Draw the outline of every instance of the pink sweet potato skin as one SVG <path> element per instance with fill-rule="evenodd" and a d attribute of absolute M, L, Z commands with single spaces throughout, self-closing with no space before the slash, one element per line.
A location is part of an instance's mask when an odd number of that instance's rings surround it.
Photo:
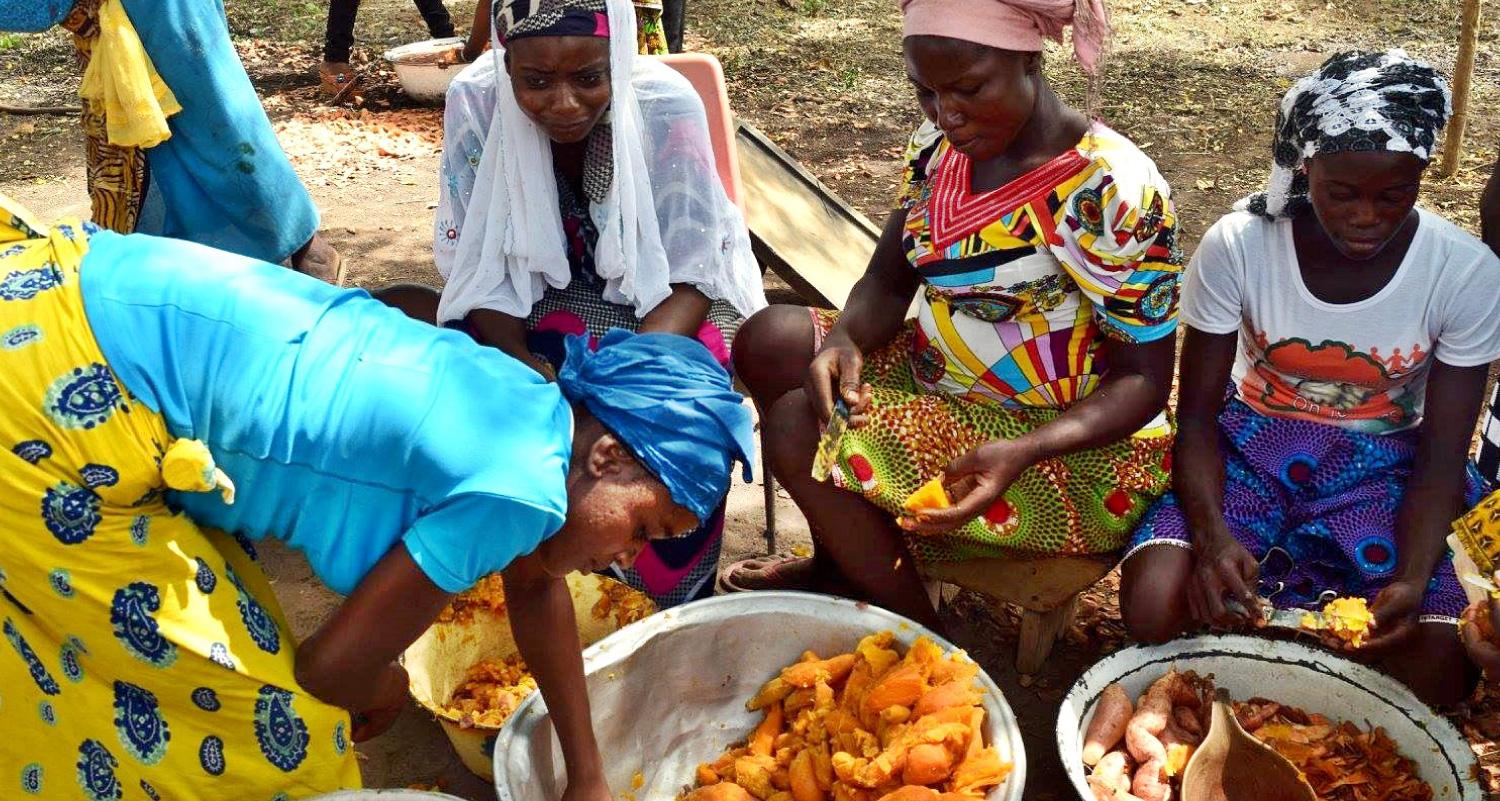
<path fill-rule="evenodd" d="M 1106 687 L 1099 700 L 1094 715 L 1084 735 L 1082 757 L 1084 765 L 1095 766 L 1103 756 L 1118 745 L 1125 736 L 1127 726 L 1134 711 L 1127 691 L 1117 682 Z"/>

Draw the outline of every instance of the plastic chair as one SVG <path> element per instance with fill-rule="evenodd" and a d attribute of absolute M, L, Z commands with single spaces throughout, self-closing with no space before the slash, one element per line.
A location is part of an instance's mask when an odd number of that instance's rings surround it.
<path fill-rule="evenodd" d="M 656 57 L 688 80 L 702 99 L 706 112 L 711 144 L 719 176 L 729 199 L 743 210 L 743 194 L 735 137 L 735 122 L 730 107 L 724 75 L 719 61 L 713 55 L 702 53 L 681 53 Z"/>

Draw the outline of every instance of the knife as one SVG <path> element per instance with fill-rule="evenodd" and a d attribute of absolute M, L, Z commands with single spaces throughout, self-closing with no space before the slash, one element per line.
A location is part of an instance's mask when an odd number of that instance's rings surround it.
<path fill-rule="evenodd" d="M 842 438 L 847 428 L 850 413 L 847 404 L 840 399 L 835 401 L 833 414 L 819 440 L 812 467 L 811 476 L 815 481 L 824 482 L 828 480 L 837 462 Z"/>

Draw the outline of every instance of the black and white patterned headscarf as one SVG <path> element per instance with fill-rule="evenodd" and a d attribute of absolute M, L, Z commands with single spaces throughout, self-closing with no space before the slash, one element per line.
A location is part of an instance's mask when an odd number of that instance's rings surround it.
<path fill-rule="evenodd" d="M 1316 72 L 1299 80 L 1283 98 L 1278 114 L 1274 146 L 1274 164 L 1265 190 L 1241 201 L 1238 207 L 1269 219 L 1291 217 L 1308 204 L 1308 181 L 1302 162 L 1317 154 L 1356 151 L 1408 152 L 1425 162 L 1431 159 L 1439 133 L 1451 115 L 1451 94 L 1446 80 L 1436 69 L 1407 55 L 1403 49 L 1393 49 L 1383 53 L 1346 52 L 1333 55 Z"/>

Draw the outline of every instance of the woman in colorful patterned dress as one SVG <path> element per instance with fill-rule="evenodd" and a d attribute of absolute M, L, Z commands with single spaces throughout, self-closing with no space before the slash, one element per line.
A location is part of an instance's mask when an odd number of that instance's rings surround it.
<path fill-rule="evenodd" d="M 715 168 L 703 104 L 686 79 L 655 59 L 636 57 L 634 11 L 629 0 L 505 0 L 496 3 L 496 52 L 465 69 L 449 89 L 435 241 L 436 264 L 447 280 L 439 300 L 434 290 L 408 287 L 376 294 L 420 318 L 459 328 L 551 376 L 561 362 L 563 337 L 573 333 L 599 338 L 612 328 L 673 333 L 696 338 L 728 366 L 728 344 L 743 317 L 765 306 L 764 291 L 743 220 L 724 192 Z M 722 510 L 689 539 L 652 545 L 632 569 L 606 568 L 666 607 L 712 593 L 722 539 Z"/>
<path fill-rule="evenodd" d="M 912 138 L 900 208 L 890 216 L 870 264 L 841 315 L 775 306 L 747 321 L 735 343 L 735 365 L 766 419 L 770 464 L 810 521 L 818 549 L 811 560 L 754 561 L 726 571 L 725 584 L 734 589 L 822 586 L 839 576 L 859 595 L 930 625 L 937 623 L 913 562 L 1032 554 L 1107 553 L 1120 549 L 1139 516 L 1166 487 L 1171 430 L 1163 412 L 1171 383 L 1179 257 L 1169 188 L 1149 158 L 1124 137 L 1065 104 L 1046 83 L 1040 68 L 1042 41 L 1072 22 L 1079 59 L 1092 70 L 1103 20 L 1099 5 L 1084 6 L 1098 16 L 1076 21 L 1072 4 L 991 0 L 909 0 L 903 3 L 907 69 L 928 120 Z M 809 470 L 821 426 L 829 420 L 839 400 L 852 412 L 830 485 L 811 480 Z M 905 497 L 939 475 L 956 502 L 898 525 Z M 915 296 L 917 320 L 902 321 Z"/>
<path fill-rule="evenodd" d="M 748 463 L 752 422 L 727 374 L 700 344 L 679 336 L 613 332 L 595 352 L 575 338 L 555 383 L 470 337 L 415 322 L 358 291 L 341 290 L 281 268 L 176 240 L 101 231 L 90 223 L 36 224 L 0 194 L 0 504 L 0 683 L 6 744 L 0 748 L 0 798 L 282 800 L 360 786 L 352 743 L 379 734 L 408 703 L 406 672 L 395 660 L 456 594 L 490 572 L 502 571 L 518 644 L 558 722 L 568 771 L 567 801 L 609 801 L 590 719 L 566 573 L 630 560 L 652 539 L 691 531 L 712 514 L 729 483 L 733 458 Z M 275 536 L 305 554 L 316 576 L 346 598 L 309 639 L 295 641 L 255 558 L 255 541 Z"/>
<path fill-rule="evenodd" d="M 1340 53 L 1290 89 L 1280 105 L 1269 185 L 1207 232 L 1188 271 L 1182 315 L 1188 326 L 1181 364 L 1174 488 L 1143 519 L 1124 564 L 1122 603 L 1125 622 L 1136 638 L 1158 642 L 1199 624 L 1228 624 L 1241 619 L 1227 598 L 1255 611 L 1262 596 L 1278 607 L 1319 608 L 1328 597 L 1354 595 L 1373 601 L 1375 636 L 1355 654 L 1381 663 L 1429 702 L 1454 703 L 1467 694 L 1466 662 L 1453 626 L 1466 603 L 1444 543 L 1452 521 L 1479 499 L 1483 484 L 1466 461 L 1490 362 L 1500 356 L 1500 313 L 1493 300 L 1500 262 L 1479 240 L 1416 204 L 1424 169 L 1450 110 L 1448 84 L 1434 69 L 1396 49 L 1385 53 Z"/>

